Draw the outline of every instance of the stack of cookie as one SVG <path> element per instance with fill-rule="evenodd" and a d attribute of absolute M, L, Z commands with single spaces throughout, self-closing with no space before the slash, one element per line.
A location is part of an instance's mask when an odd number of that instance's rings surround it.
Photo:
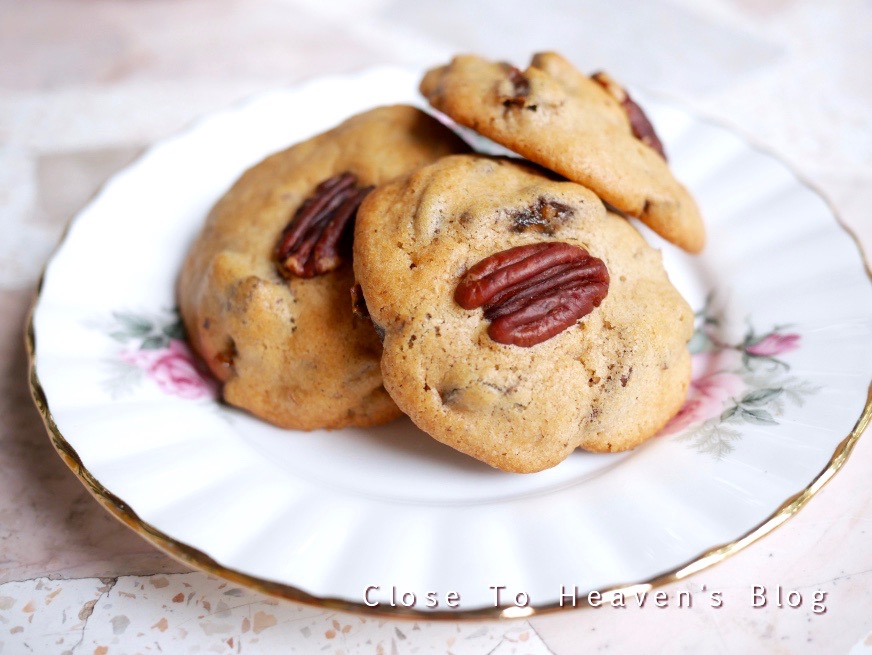
<path fill-rule="evenodd" d="M 585 76 L 556 53 L 537 54 L 526 71 L 466 55 L 426 74 L 420 89 L 435 108 L 526 158 L 499 158 L 474 153 L 453 131 L 420 110 L 408 106 L 382 107 L 354 117 L 332 130 L 272 156 L 245 173 L 212 210 L 185 263 L 179 283 L 179 303 L 192 345 L 224 385 L 224 399 L 278 425 L 301 430 L 375 425 L 405 414 L 435 439 L 503 471 L 532 472 L 555 466 L 577 448 L 600 452 L 626 451 L 653 435 L 682 407 L 691 375 L 687 344 L 693 329 L 692 311 L 670 282 L 656 252 L 625 217 L 636 216 L 663 237 L 691 253 L 702 249 L 705 230 L 692 196 L 673 178 L 652 125 L 624 90 L 605 75 Z"/>

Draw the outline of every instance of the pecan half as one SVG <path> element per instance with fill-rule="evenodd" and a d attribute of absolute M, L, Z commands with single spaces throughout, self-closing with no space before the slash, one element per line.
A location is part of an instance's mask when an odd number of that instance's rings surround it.
<path fill-rule="evenodd" d="M 318 185 L 312 195 L 304 201 L 282 233 L 275 250 L 275 256 L 279 272 L 285 277 L 311 278 L 336 269 L 343 263 L 341 251 L 345 235 L 349 233 L 359 205 L 373 187 L 357 188 L 357 177 L 348 171 L 327 179 Z"/>
<path fill-rule="evenodd" d="M 590 255 L 585 249 L 562 242 L 548 242 L 519 246 L 492 255 L 477 263 L 466 272 L 455 291 L 455 301 L 466 310 L 484 307 L 484 317 L 491 322 L 488 331 L 489 336 L 498 343 L 529 347 L 545 341 L 566 329 L 599 305 L 608 293 L 609 274 L 604 261 Z"/>
<path fill-rule="evenodd" d="M 663 146 L 652 124 L 642 109 L 630 96 L 625 89 L 606 73 L 600 71 L 593 74 L 591 78 L 607 91 L 611 96 L 621 104 L 627 115 L 634 136 L 653 149 L 665 160 L 667 159 Z"/>

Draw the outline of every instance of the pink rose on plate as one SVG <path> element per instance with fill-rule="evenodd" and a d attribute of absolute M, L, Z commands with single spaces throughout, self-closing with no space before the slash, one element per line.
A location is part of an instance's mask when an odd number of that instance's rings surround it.
<path fill-rule="evenodd" d="M 724 372 L 714 372 L 703 376 L 691 382 L 687 400 L 682 408 L 661 431 L 662 435 L 675 433 L 692 425 L 699 424 L 718 416 L 723 412 L 728 402 L 742 392 L 744 385 L 740 377 L 734 373 Z"/>
<path fill-rule="evenodd" d="M 135 366 L 146 371 L 150 369 L 152 365 L 159 355 L 165 351 L 163 350 L 136 349 L 134 350 L 124 350 L 119 355 L 122 360 L 127 363 Z"/>
<path fill-rule="evenodd" d="M 206 397 L 217 397 L 217 383 L 204 371 L 199 367 L 193 355 L 184 342 L 170 338 L 168 348 L 129 350 L 121 353 L 121 358 L 128 363 L 143 369 L 151 379 L 155 381 L 161 390 L 165 393 L 187 399 L 196 399 Z"/>
<path fill-rule="evenodd" d="M 186 399 L 195 399 L 203 397 L 214 397 L 216 393 L 216 383 L 209 377 L 200 371 L 191 352 L 182 341 L 172 339 L 168 348 L 158 351 L 158 355 L 151 365 L 148 370 L 149 375 L 165 393 L 178 396 Z"/>
<path fill-rule="evenodd" d="M 800 334 L 783 334 L 776 332 L 772 332 L 753 344 L 745 348 L 745 352 L 750 355 L 757 357 L 774 357 L 795 350 L 799 348 Z"/>

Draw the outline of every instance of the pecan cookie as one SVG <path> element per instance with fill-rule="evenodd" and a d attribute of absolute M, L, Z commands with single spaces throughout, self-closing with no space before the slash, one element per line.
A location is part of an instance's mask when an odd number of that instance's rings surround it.
<path fill-rule="evenodd" d="M 359 202 L 371 187 L 445 155 L 469 150 L 458 138 L 437 121 L 411 106 L 382 107 L 351 118 L 334 129 L 272 156 L 245 172 L 211 211 L 184 264 L 178 286 L 179 306 L 193 347 L 222 382 L 225 400 L 282 427 L 305 429 L 374 425 L 396 418 L 400 412 L 383 387 L 379 363 L 382 347 L 371 325 L 352 316 L 350 290 L 353 285 L 350 244 L 351 228 Z"/>
<path fill-rule="evenodd" d="M 687 343 L 693 331 L 693 312 L 669 281 L 660 256 L 628 221 L 608 211 L 598 197 L 579 184 L 559 180 L 532 165 L 510 159 L 471 155 L 450 156 L 378 188 L 360 206 L 355 232 L 354 269 L 372 319 L 384 337 L 381 365 L 385 387 L 403 411 L 433 437 L 498 469 L 529 473 L 556 465 L 577 448 L 609 453 L 631 448 L 657 432 L 682 406 L 691 375 Z"/>
<path fill-rule="evenodd" d="M 705 239 L 703 223 L 697 205 L 687 190 L 673 177 L 658 139 L 645 115 L 620 86 L 603 73 L 588 78 L 558 54 L 547 52 L 535 55 L 529 68 L 523 72 L 506 63 L 494 63 L 471 55 L 457 56 L 449 65 L 428 71 L 419 87 L 432 105 L 459 123 L 473 129 L 529 159 L 588 187 L 617 209 L 641 220 L 664 238 L 690 252 L 701 251 Z"/>

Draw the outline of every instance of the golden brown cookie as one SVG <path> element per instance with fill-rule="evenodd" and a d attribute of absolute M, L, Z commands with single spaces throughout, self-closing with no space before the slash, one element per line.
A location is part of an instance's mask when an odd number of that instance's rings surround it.
<path fill-rule="evenodd" d="M 192 344 L 222 383 L 225 400 L 282 427 L 308 429 L 374 425 L 390 420 L 401 414 L 384 389 L 379 365 L 381 345 L 370 324 L 352 316 L 350 296 L 353 278 L 349 246 L 343 250 L 341 228 L 343 199 L 353 214 L 356 193 L 362 196 L 369 185 L 376 185 L 450 153 L 467 151 L 465 144 L 437 121 L 411 106 L 394 106 L 375 109 L 351 118 L 334 129 L 271 156 L 244 173 L 210 213 L 183 266 L 178 287 L 179 306 Z M 284 229 L 305 214 L 318 220 L 295 236 Z M 321 183 L 347 171 L 355 177 L 339 178 L 339 187 L 325 190 Z M 337 200 L 337 207 L 313 206 L 325 198 Z"/>
<path fill-rule="evenodd" d="M 673 176 L 663 156 L 657 150 L 657 141 L 645 126 L 644 116 L 614 81 L 605 76 L 591 78 L 578 71 L 559 54 L 548 52 L 535 55 L 529 68 L 522 72 L 508 64 L 491 62 L 472 55 L 457 56 L 449 65 L 428 71 L 419 87 L 432 105 L 459 123 L 471 128 L 527 158 L 588 187 L 617 209 L 641 220 L 663 237 L 690 252 L 700 252 L 705 242 L 704 228 L 698 208 L 691 195 Z"/>
<path fill-rule="evenodd" d="M 384 334 L 382 366 L 385 387 L 403 411 L 434 438 L 501 470 L 532 473 L 558 464 L 577 447 L 606 453 L 631 448 L 657 432 L 682 406 L 691 375 L 687 344 L 693 329 L 693 312 L 669 281 L 659 255 L 628 221 L 608 211 L 592 192 L 576 183 L 556 180 L 538 168 L 515 160 L 473 155 L 449 156 L 376 189 L 360 206 L 355 232 L 354 268 L 372 318 Z M 527 347 L 495 341 L 493 307 L 464 309 L 457 300 L 475 298 L 482 288 L 468 277 L 496 253 L 531 244 L 575 253 L 581 249 L 607 268 L 608 295 L 593 297 L 587 314 L 545 340 Z M 582 296 L 603 276 L 581 255 Z M 561 303 L 569 282 L 552 295 Z M 535 266 L 521 275 L 536 283 Z M 532 299 L 551 302 L 541 288 Z M 507 330 L 512 335 L 524 333 L 516 324 Z M 521 299 L 521 290 L 508 294 Z"/>

